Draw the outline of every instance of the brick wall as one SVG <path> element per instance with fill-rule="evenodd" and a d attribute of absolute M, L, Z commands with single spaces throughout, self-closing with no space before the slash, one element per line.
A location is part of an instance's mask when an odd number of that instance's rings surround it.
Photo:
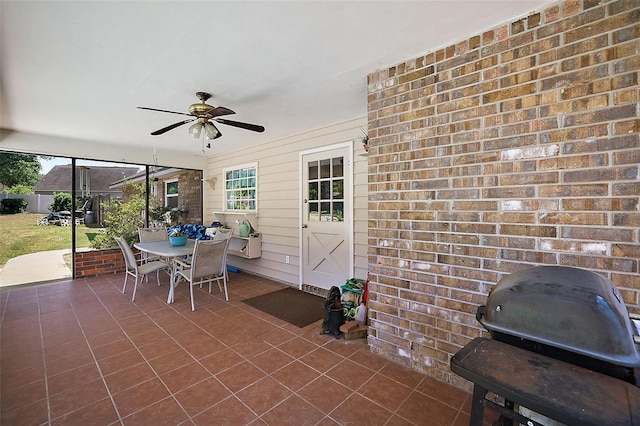
<path fill-rule="evenodd" d="M 190 224 L 202 224 L 202 172 L 198 171 L 183 171 L 179 176 L 179 195 L 178 204 L 180 209 L 186 212 L 181 214 L 179 219 L 181 223 Z"/>
<path fill-rule="evenodd" d="M 561 2 L 433 52 L 368 75 L 369 186 L 370 350 L 442 380 L 469 389 L 469 384 L 449 370 L 450 357 L 473 338 L 483 333 L 475 317 L 476 307 L 484 303 L 489 290 L 502 277 L 521 268 L 543 264 L 573 266 L 593 270 L 610 278 L 619 288 L 630 311 L 640 313 L 639 237 L 640 154 L 639 121 L 640 2 L 583 0 Z"/>
<path fill-rule="evenodd" d="M 179 173 L 171 175 L 167 178 L 160 177 L 156 182 L 157 190 L 157 194 L 154 201 L 161 206 L 165 206 L 165 195 L 164 190 L 165 186 L 165 182 L 173 180 L 177 177 L 179 190 L 178 201 L 178 207 L 181 211 L 178 216 L 177 223 L 184 224 L 202 224 L 202 172 L 195 170 L 181 170 Z"/>
<path fill-rule="evenodd" d="M 76 279 L 100 276 L 112 275 L 125 272 L 125 265 L 124 258 L 120 249 L 97 250 L 93 250 L 76 252 L 75 257 Z"/>

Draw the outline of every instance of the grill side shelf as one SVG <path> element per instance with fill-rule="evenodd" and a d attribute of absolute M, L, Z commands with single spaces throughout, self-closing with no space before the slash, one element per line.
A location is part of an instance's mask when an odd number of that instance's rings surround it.
<path fill-rule="evenodd" d="M 482 408 L 484 396 L 488 390 L 508 400 L 568 425 L 640 425 L 640 388 L 629 383 L 558 360 L 490 339 L 476 338 L 451 358 L 451 369 L 457 374 L 474 383 L 474 398 L 472 410 L 472 425 L 474 420 L 474 412 L 482 424 Z M 602 400 L 606 397 L 606 405 Z"/>

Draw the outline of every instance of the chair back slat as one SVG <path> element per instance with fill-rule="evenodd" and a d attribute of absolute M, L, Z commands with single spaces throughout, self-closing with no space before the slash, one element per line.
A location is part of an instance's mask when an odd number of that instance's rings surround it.
<path fill-rule="evenodd" d="M 168 235 L 167 230 L 164 226 L 159 228 L 138 228 L 139 238 L 139 242 L 150 242 L 163 241 L 168 240 Z"/>

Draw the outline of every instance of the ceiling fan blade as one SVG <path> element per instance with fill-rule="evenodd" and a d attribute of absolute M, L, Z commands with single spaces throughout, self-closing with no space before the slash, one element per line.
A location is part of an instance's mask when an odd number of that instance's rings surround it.
<path fill-rule="evenodd" d="M 252 124 L 234 121 L 220 118 L 215 118 L 214 120 L 222 124 L 224 124 L 249 130 L 257 132 L 262 132 L 266 129 L 263 126 L 259 125 Z"/>
<path fill-rule="evenodd" d="M 197 119 L 195 118 L 191 119 L 190 119 L 179 122 L 173 124 L 163 128 L 155 131 L 150 134 L 152 135 L 160 135 L 168 131 L 193 121 Z"/>
<path fill-rule="evenodd" d="M 147 107 L 138 107 L 136 108 L 141 109 L 155 111 L 168 113 L 186 115 L 191 116 L 192 114 L 180 112 L 165 110 Z"/>
<path fill-rule="evenodd" d="M 235 114 L 235 112 L 225 107 L 219 106 L 202 113 L 204 114 L 202 115 L 206 115 L 212 118 L 220 116 L 225 115 Z"/>

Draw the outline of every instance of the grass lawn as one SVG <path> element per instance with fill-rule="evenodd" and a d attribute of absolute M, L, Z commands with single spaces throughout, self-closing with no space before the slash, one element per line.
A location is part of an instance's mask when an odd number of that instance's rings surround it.
<path fill-rule="evenodd" d="M 6 264 L 7 260 L 21 255 L 36 252 L 71 248 L 72 228 L 53 225 L 45 226 L 37 226 L 37 220 L 46 214 L 23 213 L 10 215 L 0 215 L 0 230 L 2 234 L 0 241 L 0 265 Z M 96 223 L 88 226 L 84 225 L 76 226 L 76 248 L 90 247 L 90 242 L 98 233 L 100 228 Z"/>

